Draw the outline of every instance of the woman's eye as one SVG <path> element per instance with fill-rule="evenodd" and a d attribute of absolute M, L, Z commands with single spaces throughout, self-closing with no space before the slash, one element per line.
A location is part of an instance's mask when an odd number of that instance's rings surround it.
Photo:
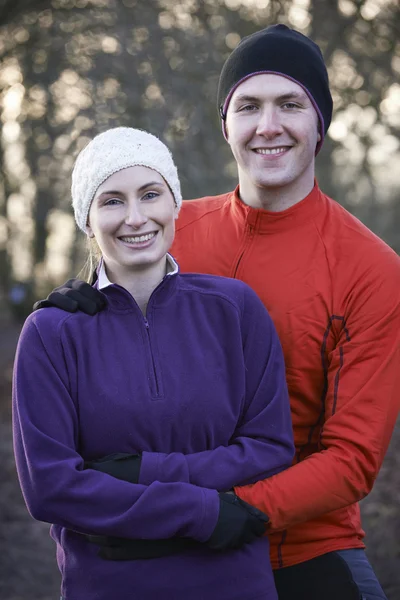
<path fill-rule="evenodd" d="M 160 195 L 156 192 L 148 192 L 141 198 L 144 200 L 151 200 L 158 197 Z"/>
<path fill-rule="evenodd" d="M 119 204 L 121 201 L 120 199 L 116 198 L 110 198 L 105 201 L 104 205 L 107 206 Z"/>

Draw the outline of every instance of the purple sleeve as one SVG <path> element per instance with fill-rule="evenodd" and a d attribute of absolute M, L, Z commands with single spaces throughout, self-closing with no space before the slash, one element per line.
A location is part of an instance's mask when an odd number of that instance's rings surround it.
<path fill-rule="evenodd" d="M 23 328 L 16 355 L 13 386 L 13 416 L 14 448 L 19 479 L 27 507 L 34 518 L 66 527 L 82 533 L 134 538 L 155 539 L 177 536 L 188 537 L 201 541 L 207 540 L 216 525 L 220 502 L 216 492 L 182 482 L 161 483 L 155 482 L 148 486 L 131 484 L 93 470 L 83 470 L 83 460 L 76 450 L 78 437 L 78 416 L 75 404 L 69 392 L 69 381 L 61 344 L 54 332 L 57 324 L 50 321 L 46 327 L 36 328 L 37 313 L 33 313 Z"/>
<path fill-rule="evenodd" d="M 212 489 L 223 491 L 264 479 L 283 470 L 291 465 L 294 453 L 292 426 L 283 355 L 277 332 L 265 308 L 255 293 L 246 286 L 244 306 L 241 317 L 244 358 L 246 373 L 246 388 L 245 409 L 230 444 L 207 451 L 192 454 L 172 453 L 168 454 L 143 452 L 139 482 L 147 485 L 156 480 L 162 482 L 185 482 Z"/>

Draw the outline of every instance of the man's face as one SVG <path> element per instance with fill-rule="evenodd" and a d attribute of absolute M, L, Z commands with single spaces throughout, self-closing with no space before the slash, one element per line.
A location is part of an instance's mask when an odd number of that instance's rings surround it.
<path fill-rule="evenodd" d="M 309 97 L 298 84 L 282 76 L 270 74 L 261 74 L 251 77 L 238 86 L 233 94 L 228 108 L 226 124 L 229 143 L 238 165 L 241 198 L 246 203 L 253 206 L 262 205 L 262 197 L 269 193 L 286 196 L 291 195 L 296 202 L 305 197 L 313 188 L 315 154 L 316 146 L 321 137 L 318 131 L 318 117 Z"/>

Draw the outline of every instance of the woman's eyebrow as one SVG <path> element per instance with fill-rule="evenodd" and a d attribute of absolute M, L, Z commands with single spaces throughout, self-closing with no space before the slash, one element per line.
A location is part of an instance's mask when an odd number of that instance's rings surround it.
<path fill-rule="evenodd" d="M 142 191 L 147 188 L 150 187 L 157 185 L 159 186 L 163 186 L 165 184 L 161 181 L 151 181 L 149 182 L 144 184 L 138 188 L 138 191 Z"/>
<path fill-rule="evenodd" d="M 98 197 L 100 198 L 107 195 L 122 195 L 122 192 L 120 191 L 115 191 L 111 190 L 109 191 L 105 191 L 100 194 L 99 195 Z"/>
<path fill-rule="evenodd" d="M 160 181 L 151 181 L 144 184 L 138 188 L 138 191 L 141 192 L 149 187 L 155 186 L 156 185 L 161 186 L 165 185 Z M 122 195 L 125 193 L 124 192 L 116 190 L 106 190 L 99 194 L 98 198 L 102 198 L 103 196 L 114 195 Z"/>

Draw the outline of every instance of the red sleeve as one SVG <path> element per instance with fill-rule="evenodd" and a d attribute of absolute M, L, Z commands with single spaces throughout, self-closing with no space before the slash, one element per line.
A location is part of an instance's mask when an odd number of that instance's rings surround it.
<path fill-rule="evenodd" d="M 270 518 L 270 530 L 280 530 L 359 501 L 369 493 L 374 483 L 388 446 L 400 405 L 400 263 L 397 256 L 391 253 L 382 262 L 371 266 L 346 297 L 345 321 L 334 323 L 340 330 L 336 346 L 328 356 L 327 371 L 327 392 L 325 406 L 325 419 L 321 434 L 321 450 L 285 471 L 265 480 L 234 490 L 241 498 L 263 510 Z"/>

